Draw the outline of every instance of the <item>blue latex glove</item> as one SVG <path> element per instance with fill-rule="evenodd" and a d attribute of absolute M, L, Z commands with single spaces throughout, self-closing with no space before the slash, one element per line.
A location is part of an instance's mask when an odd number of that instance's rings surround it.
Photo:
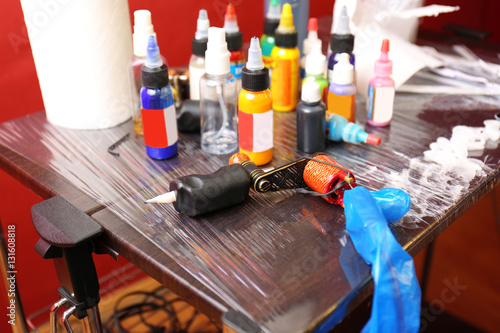
<path fill-rule="evenodd" d="M 412 257 L 404 251 L 391 232 L 387 223 L 399 220 L 410 209 L 410 196 L 403 191 L 396 189 L 386 189 L 376 192 L 370 192 L 364 187 L 358 186 L 351 190 L 345 191 L 344 196 L 346 227 L 357 251 L 366 262 L 372 265 L 371 270 L 375 285 L 371 317 L 361 332 L 418 332 L 420 324 L 420 312 L 421 292 L 416 276 Z"/>

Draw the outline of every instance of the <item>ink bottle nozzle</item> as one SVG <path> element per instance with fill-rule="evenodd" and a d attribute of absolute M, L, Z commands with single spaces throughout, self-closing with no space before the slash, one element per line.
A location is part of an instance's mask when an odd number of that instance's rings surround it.
<path fill-rule="evenodd" d="M 345 85 L 350 84 L 354 82 L 354 68 L 350 61 L 350 56 L 346 53 L 342 53 L 339 57 L 339 61 L 335 64 L 333 73 L 333 77 L 332 82 L 336 84 Z"/>
<path fill-rule="evenodd" d="M 330 40 L 330 47 L 333 53 L 347 53 L 351 54 L 354 48 L 354 35 L 350 33 L 349 24 L 349 17 L 347 14 L 347 8 L 344 6 L 338 18 L 338 22 L 337 27 L 334 34 L 332 26 L 332 32 Z"/>
<path fill-rule="evenodd" d="M 222 28 L 210 27 L 208 30 L 208 38 L 207 49 L 205 55 L 205 63 L 206 73 L 213 75 L 224 75 L 230 72 L 230 54 L 227 46 L 225 34 L 225 30 Z"/>
<path fill-rule="evenodd" d="M 392 62 L 389 58 L 388 56 L 389 48 L 389 41 L 388 39 L 384 39 L 382 43 L 381 49 L 381 53 L 380 57 L 375 63 L 375 69 L 374 71 L 376 75 L 381 76 L 390 76 L 392 73 Z"/>
<path fill-rule="evenodd" d="M 318 26 L 317 19 L 315 18 L 310 18 L 308 22 L 308 34 L 306 39 L 304 40 L 303 45 L 303 54 L 306 56 L 310 54 L 313 47 L 315 45 L 319 43 L 321 46 L 321 41 L 318 37 Z"/>
<path fill-rule="evenodd" d="M 349 17 L 347 13 L 347 9 L 346 6 L 343 6 L 340 14 L 338 20 L 337 28 L 335 32 L 337 34 L 342 35 L 346 35 L 351 34 L 349 26 L 349 21 L 350 23 Z"/>
<path fill-rule="evenodd" d="M 234 7 L 230 2 L 227 7 L 225 15 L 224 26 L 225 31 L 229 34 L 239 32 L 239 28 L 235 11 Z"/>
<path fill-rule="evenodd" d="M 199 40 L 208 38 L 208 30 L 210 23 L 208 17 L 207 12 L 204 8 L 199 11 L 199 15 L 197 21 L 197 30 L 195 34 L 195 39 Z"/>
<path fill-rule="evenodd" d="M 280 23 L 277 29 L 277 32 L 283 33 L 287 33 L 296 32 L 294 24 L 293 19 L 292 9 L 290 4 L 287 3 L 283 5 L 282 13 L 281 14 Z"/>
<path fill-rule="evenodd" d="M 248 52 L 248 60 L 246 64 L 246 68 L 252 70 L 256 70 L 263 69 L 264 67 L 264 63 L 262 57 L 262 51 L 260 47 L 259 40 L 257 37 L 253 37 L 251 40 L 250 46 Z"/>
<path fill-rule="evenodd" d="M 135 55 L 141 57 L 145 57 L 147 52 L 148 39 L 150 35 L 156 36 L 152 23 L 151 12 L 147 10 L 138 10 L 134 12 L 134 21 L 133 46 Z"/>
<path fill-rule="evenodd" d="M 268 9 L 266 16 L 267 19 L 275 19 L 279 20 L 281 16 L 280 3 L 280 1 L 278 0 L 272 0 L 269 2 Z"/>
<path fill-rule="evenodd" d="M 323 75 L 325 71 L 326 60 L 326 56 L 322 52 L 322 44 L 321 40 L 317 40 L 320 42 L 312 45 L 312 49 L 307 56 L 306 61 L 306 65 L 305 69 L 307 75 Z"/>
<path fill-rule="evenodd" d="M 322 97 L 320 86 L 316 81 L 314 77 L 308 77 L 306 81 L 302 87 L 301 98 L 303 102 L 311 104 L 320 102 Z"/>
<path fill-rule="evenodd" d="M 363 127 L 357 124 L 348 121 L 345 117 L 335 114 L 330 114 L 327 119 L 327 126 L 328 138 L 329 140 L 338 142 L 342 141 L 351 143 L 355 144 L 364 143 L 374 145 L 379 145 L 382 139 L 372 134 L 369 134 L 364 131 Z"/>
<path fill-rule="evenodd" d="M 145 66 L 151 68 L 157 68 L 162 67 L 163 63 L 161 59 L 159 47 L 157 43 L 156 38 L 155 36 L 149 36 L 147 50 L 147 54 L 146 59 Z"/>

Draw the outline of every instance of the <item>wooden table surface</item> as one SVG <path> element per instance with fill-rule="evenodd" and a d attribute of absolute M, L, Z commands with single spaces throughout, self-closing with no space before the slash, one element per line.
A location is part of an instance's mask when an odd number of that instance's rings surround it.
<path fill-rule="evenodd" d="M 142 138 L 134 135 L 131 121 L 109 130 L 97 131 L 79 131 L 57 128 L 46 121 L 44 112 L 39 112 L 0 125 L 0 167 L 45 199 L 60 194 L 104 226 L 105 232 L 100 240 L 102 251 L 115 251 L 210 317 L 218 320 L 227 309 L 234 308 L 248 315 L 266 331 L 278 332 L 323 331 L 335 324 L 370 294 L 373 285 L 369 268 L 357 253 L 346 231 L 342 208 L 331 205 L 319 198 L 291 191 L 268 194 L 251 193 L 248 201 L 239 206 L 193 218 L 177 213 L 171 205 L 144 205 L 143 201 L 166 191 L 171 180 L 192 173 L 209 173 L 226 164 L 230 155 L 212 156 L 200 150 L 199 134 L 180 134 L 179 156 L 167 161 L 153 161 L 146 156 Z M 499 111 L 494 105 L 463 96 L 418 96 L 398 94 L 395 101 L 395 114 L 391 126 L 384 128 L 367 127 L 367 131 L 382 137 L 382 143 L 379 147 L 330 142 L 325 152 L 354 173 L 359 184 L 373 190 L 389 187 L 402 188 L 411 195 L 413 202 L 410 212 L 399 222 L 390 226 L 397 239 L 410 254 L 415 255 L 500 181 L 500 149 L 492 146 L 473 158 L 486 162 L 480 172 L 469 182 L 452 173 L 443 172 L 437 164 L 423 160 L 423 153 L 439 136 L 450 138 L 452 128 L 458 125 L 479 126 Z M 295 112 L 274 114 L 274 138 L 275 148 L 272 166 L 279 166 L 304 156 L 295 149 Z M 128 133 L 131 137 L 118 148 L 119 158 L 107 153 L 107 148 Z M 364 124 L 363 105 L 358 105 L 357 120 Z"/>

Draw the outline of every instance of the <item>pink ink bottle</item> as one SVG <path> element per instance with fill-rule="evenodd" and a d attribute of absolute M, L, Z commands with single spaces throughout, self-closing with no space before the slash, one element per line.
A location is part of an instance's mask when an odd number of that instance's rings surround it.
<path fill-rule="evenodd" d="M 393 80 L 390 76 L 392 73 L 392 61 L 388 59 L 389 45 L 389 39 L 383 39 L 380 58 L 375 63 L 375 77 L 370 80 L 368 90 L 368 95 L 369 99 L 368 106 L 368 112 L 367 121 L 370 125 L 383 127 L 389 125 L 391 121 L 393 113 L 393 106 L 395 94 L 395 84 Z"/>

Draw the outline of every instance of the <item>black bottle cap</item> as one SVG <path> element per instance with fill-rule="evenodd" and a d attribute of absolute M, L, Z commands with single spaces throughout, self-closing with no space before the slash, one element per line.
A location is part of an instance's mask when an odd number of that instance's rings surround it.
<path fill-rule="evenodd" d="M 237 31 L 239 32 L 231 33 L 226 33 L 226 40 L 229 52 L 230 51 L 234 51 L 241 50 L 243 46 L 243 36 L 241 31 Z"/>
<path fill-rule="evenodd" d="M 147 67 L 145 64 L 141 67 L 142 85 L 147 88 L 156 89 L 164 87 L 168 85 L 169 81 L 168 67 L 164 63 L 161 67 L 153 68 Z"/>
<path fill-rule="evenodd" d="M 245 66 L 242 70 L 242 88 L 249 91 L 263 91 L 269 88 L 269 72 L 268 68 L 266 68 L 255 70 L 250 70 Z"/>
<path fill-rule="evenodd" d="M 264 34 L 268 35 L 269 36 L 275 36 L 275 32 L 279 25 L 280 21 L 279 19 L 265 19 L 264 22 Z"/>
<path fill-rule="evenodd" d="M 352 53 L 354 46 L 354 35 L 350 34 L 332 34 L 330 40 L 331 48 L 332 52 L 337 53 Z"/>
<path fill-rule="evenodd" d="M 208 39 L 199 39 L 193 38 L 192 41 L 192 53 L 195 55 L 203 57 L 205 56 L 205 52 L 207 49 L 207 45 Z"/>
<path fill-rule="evenodd" d="M 279 47 L 286 48 L 292 48 L 297 47 L 298 43 L 298 36 L 297 32 L 282 33 L 278 31 L 276 31 L 275 36 L 275 45 Z"/>

